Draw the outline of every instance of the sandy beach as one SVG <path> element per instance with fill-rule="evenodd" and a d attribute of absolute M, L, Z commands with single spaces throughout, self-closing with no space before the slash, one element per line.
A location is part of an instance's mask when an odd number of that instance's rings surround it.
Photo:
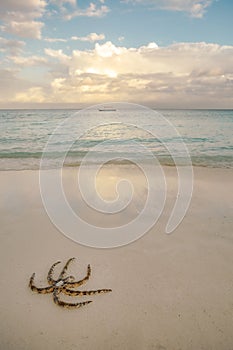
<path fill-rule="evenodd" d="M 123 247 L 112 249 L 97 249 L 85 247 L 75 243 L 60 233 L 47 216 L 40 197 L 38 171 L 0 171 L 0 204 L 1 236 L 0 255 L 1 283 L 0 316 L 1 322 L 0 335 L 1 343 L 0 348 L 4 350 L 39 350 L 43 349 L 70 350 L 93 350 L 98 349 L 145 350 L 184 350 L 233 350 L 232 322 L 233 318 L 233 196 L 233 169 L 194 168 L 194 189 L 191 205 L 183 221 L 172 235 L 164 235 L 164 229 L 176 194 L 175 187 L 176 169 L 168 166 L 165 170 L 170 190 L 164 211 L 156 225 L 145 236 L 133 243 Z M 88 263 L 92 268 L 92 275 L 88 283 L 79 290 L 111 288 L 113 293 L 80 298 L 71 298 L 79 301 L 92 300 L 91 304 L 79 309 L 69 310 L 54 305 L 51 294 L 45 295 L 34 293 L 28 287 L 30 276 L 36 272 L 36 285 L 47 286 L 46 275 L 51 265 L 56 261 L 61 260 L 63 265 L 69 257 L 77 257 L 70 267 L 70 272 L 78 278 L 85 276 Z M 76 169 L 68 168 L 66 172 L 66 178 L 72 177 Z M 107 187 L 109 172 L 101 174 Z"/>

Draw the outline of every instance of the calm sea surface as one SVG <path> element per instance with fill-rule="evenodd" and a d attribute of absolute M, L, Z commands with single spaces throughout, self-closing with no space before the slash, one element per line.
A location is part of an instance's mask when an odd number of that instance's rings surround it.
<path fill-rule="evenodd" d="M 212 167 L 233 167 L 233 110 L 163 110 L 158 112 L 166 118 L 158 120 L 156 112 L 139 111 L 130 109 L 124 113 L 124 125 L 118 115 L 118 111 L 106 111 L 102 112 L 97 109 L 84 112 L 79 112 L 72 110 L 0 110 L 0 170 L 38 169 L 44 149 L 52 134 L 57 135 L 53 141 L 48 154 L 50 158 L 60 157 L 65 148 L 68 152 L 63 165 L 68 166 L 74 166 L 80 163 L 86 154 L 90 155 L 90 161 L 100 163 L 104 152 L 116 156 L 119 148 L 121 149 L 119 157 L 120 161 L 124 161 L 122 155 L 122 145 L 126 158 L 135 150 L 131 147 L 133 141 L 141 144 L 155 155 L 161 164 L 174 165 L 168 145 L 184 143 L 188 149 L 193 165 Z M 166 130 L 169 122 L 178 133 Z M 105 142 L 103 150 L 95 148 L 103 142 Z M 100 125 L 93 128 L 92 121 L 98 121 Z M 64 122 L 64 128 L 55 129 Z M 143 155 L 139 151 L 138 157 L 143 159 Z M 155 136 L 158 130 L 159 137 Z"/>

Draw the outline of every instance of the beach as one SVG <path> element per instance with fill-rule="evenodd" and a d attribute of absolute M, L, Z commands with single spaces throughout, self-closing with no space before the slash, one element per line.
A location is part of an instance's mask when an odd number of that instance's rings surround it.
<path fill-rule="evenodd" d="M 1 0 L 0 16 L 0 254 L 0 350 L 233 350 L 233 70 L 232 16 L 233 1 L 195 0 L 123 0 L 119 1 L 37 0 Z"/>
<path fill-rule="evenodd" d="M 233 256 L 233 187 L 232 183 L 233 169 L 198 167 L 194 167 L 194 186 L 191 204 L 182 222 L 171 235 L 164 234 L 166 224 L 176 195 L 176 167 L 164 167 L 169 190 L 164 210 L 156 225 L 143 237 L 132 243 L 122 247 L 111 249 L 97 249 L 83 246 L 64 236 L 51 222 L 43 206 L 40 195 L 38 170 L 0 171 L 0 193 L 1 243 L 0 247 L 1 291 L 0 308 L 1 330 L 0 328 L 1 350 L 73 349 L 115 349 L 198 350 L 228 350 L 233 348 L 232 322 L 233 316 L 233 276 L 232 272 Z M 92 300 L 92 303 L 79 309 L 70 310 L 54 305 L 51 294 L 43 295 L 31 291 L 28 286 L 31 273 L 36 272 L 35 283 L 39 286 L 47 286 L 46 276 L 51 265 L 59 260 L 63 263 L 56 267 L 57 274 L 70 257 L 77 257 L 68 270 L 77 278 L 85 277 L 87 265 L 91 264 L 92 272 L 90 280 L 80 290 L 111 288 L 111 293 L 80 298 L 69 297 L 69 301 L 77 301 Z M 107 186 L 109 174 L 109 169 L 101 173 L 103 183 Z M 66 168 L 65 172 L 67 179 L 75 172 L 75 168 Z M 124 165 L 116 171 L 126 173 L 131 171 Z M 141 174 L 135 174 L 136 183 L 141 183 Z"/>

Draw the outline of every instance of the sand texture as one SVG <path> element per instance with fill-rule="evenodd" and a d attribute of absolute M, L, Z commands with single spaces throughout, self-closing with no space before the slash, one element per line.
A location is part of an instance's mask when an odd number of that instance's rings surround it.
<path fill-rule="evenodd" d="M 176 193 L 175 188 L 176 168 L 165 168 L 170 190 L 164 212 L 156 225 L 142 238 L 124 247 L 104 250 L 85 247 L 75 243 L 60 233 L 47 216 L 40 197 L 38 175 L 38 171 L 0 172 L 0 213 L 1 225 L 0 268 L 1 272 L 0 287 L 1 294 L 0 303 L 0 350 L 48 350 L 52 349 L 73 350 L 117 349 L 126 350 L 179 350 L 229 350 L 233 349 L 233 211 L 233 169 L 221 169 L 195 168 L 194 191 L 190 208 L 183 221 L 173 234 L 167 235 L 163 233 Z M 50 266 L 57 260 L 61 260 L 63 265 L 69 257 L 77 257 L 70 267 L 70 272 L 79 279 L 86 274 L 87 265 L 91 263 L 92 275 L 88 283 L 79 290 L 111 288 L 113 293 L 80 298 L 69 297 L 70 301 L 92 300 L 92 303 L 80 309 L 66 310 L 54 304 L 51 294 L 43 295 L 33 293 L 28 286 L 31 273 L 36 272 L 36 283 L 42 286 L 47 285 L 46 276 Z M 108 186 L 109 172 L 102 173 L 104 183 Z M 66 178 L 72 177 L 74 169 L 67 169 Z M 139 174 L 137 182 L 142 181 Z M 98 220 L 93 215 L 92 220 Z"/>

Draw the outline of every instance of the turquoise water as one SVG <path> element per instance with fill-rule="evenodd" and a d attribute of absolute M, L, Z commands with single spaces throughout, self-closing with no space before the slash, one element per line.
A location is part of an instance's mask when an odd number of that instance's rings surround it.
<path fill-rule="evenodd" d="M 117 112 L 101 112 L 97 110 L 88 111 L 85 116 L 81 111 L 75 118 L 75 129 L 72 123 L 64 129 L 64 133 L 60 131 L 56 141 L 50 151 L 49 157 L 56 158 L 62 151 L 65 143 L 69 144 L 69 137 L 76 128 L 85 130 L 81 137 L 75 141 L 69 151 L 65 160 L 65 166 L 72 166 L 80 164 L 84 155 L 93 152 L 91 160 L 95 162 L 101 161 L 102 153 L 91 150 L 102 141 L 108 141 L 105 151 L 110 153 L 114 151 L 116 153 L 120 144 L 125 146 L 125 155 L 130 154 L 132 141 L 140 142 L 158 158 L 161 164 L 173 165 L 173 161 L 166 147 L 167 144 L 184 142 L 191 157 L 193 165 L 212 167 L 233 167 L 233 110 L 165 110 L 159 111 L 176 129 L 182 138 L 166 133 L 166 123 L 157 125 L 156 114 L 131 110 L 127 111 L 125 122 L 132 124 L 132 119 L 135 126 L 128 126 L 117 123 Z M 56 127 L 69 117 L 73 116 L 77 111 L 71 110 L 0 110 L 0 170 L 39 169 L 40 161 L 45 146 Z M 162 137 L 158 138 L 138 128 L 139 121 L 156 131 L 156 127 L 163 130 Z M 88 131 L 88 117 L 107 124 Z M 121 154 L 120 161 L 124 161 Z M 139 154 L 139 158 L 144 156 Z"/>

